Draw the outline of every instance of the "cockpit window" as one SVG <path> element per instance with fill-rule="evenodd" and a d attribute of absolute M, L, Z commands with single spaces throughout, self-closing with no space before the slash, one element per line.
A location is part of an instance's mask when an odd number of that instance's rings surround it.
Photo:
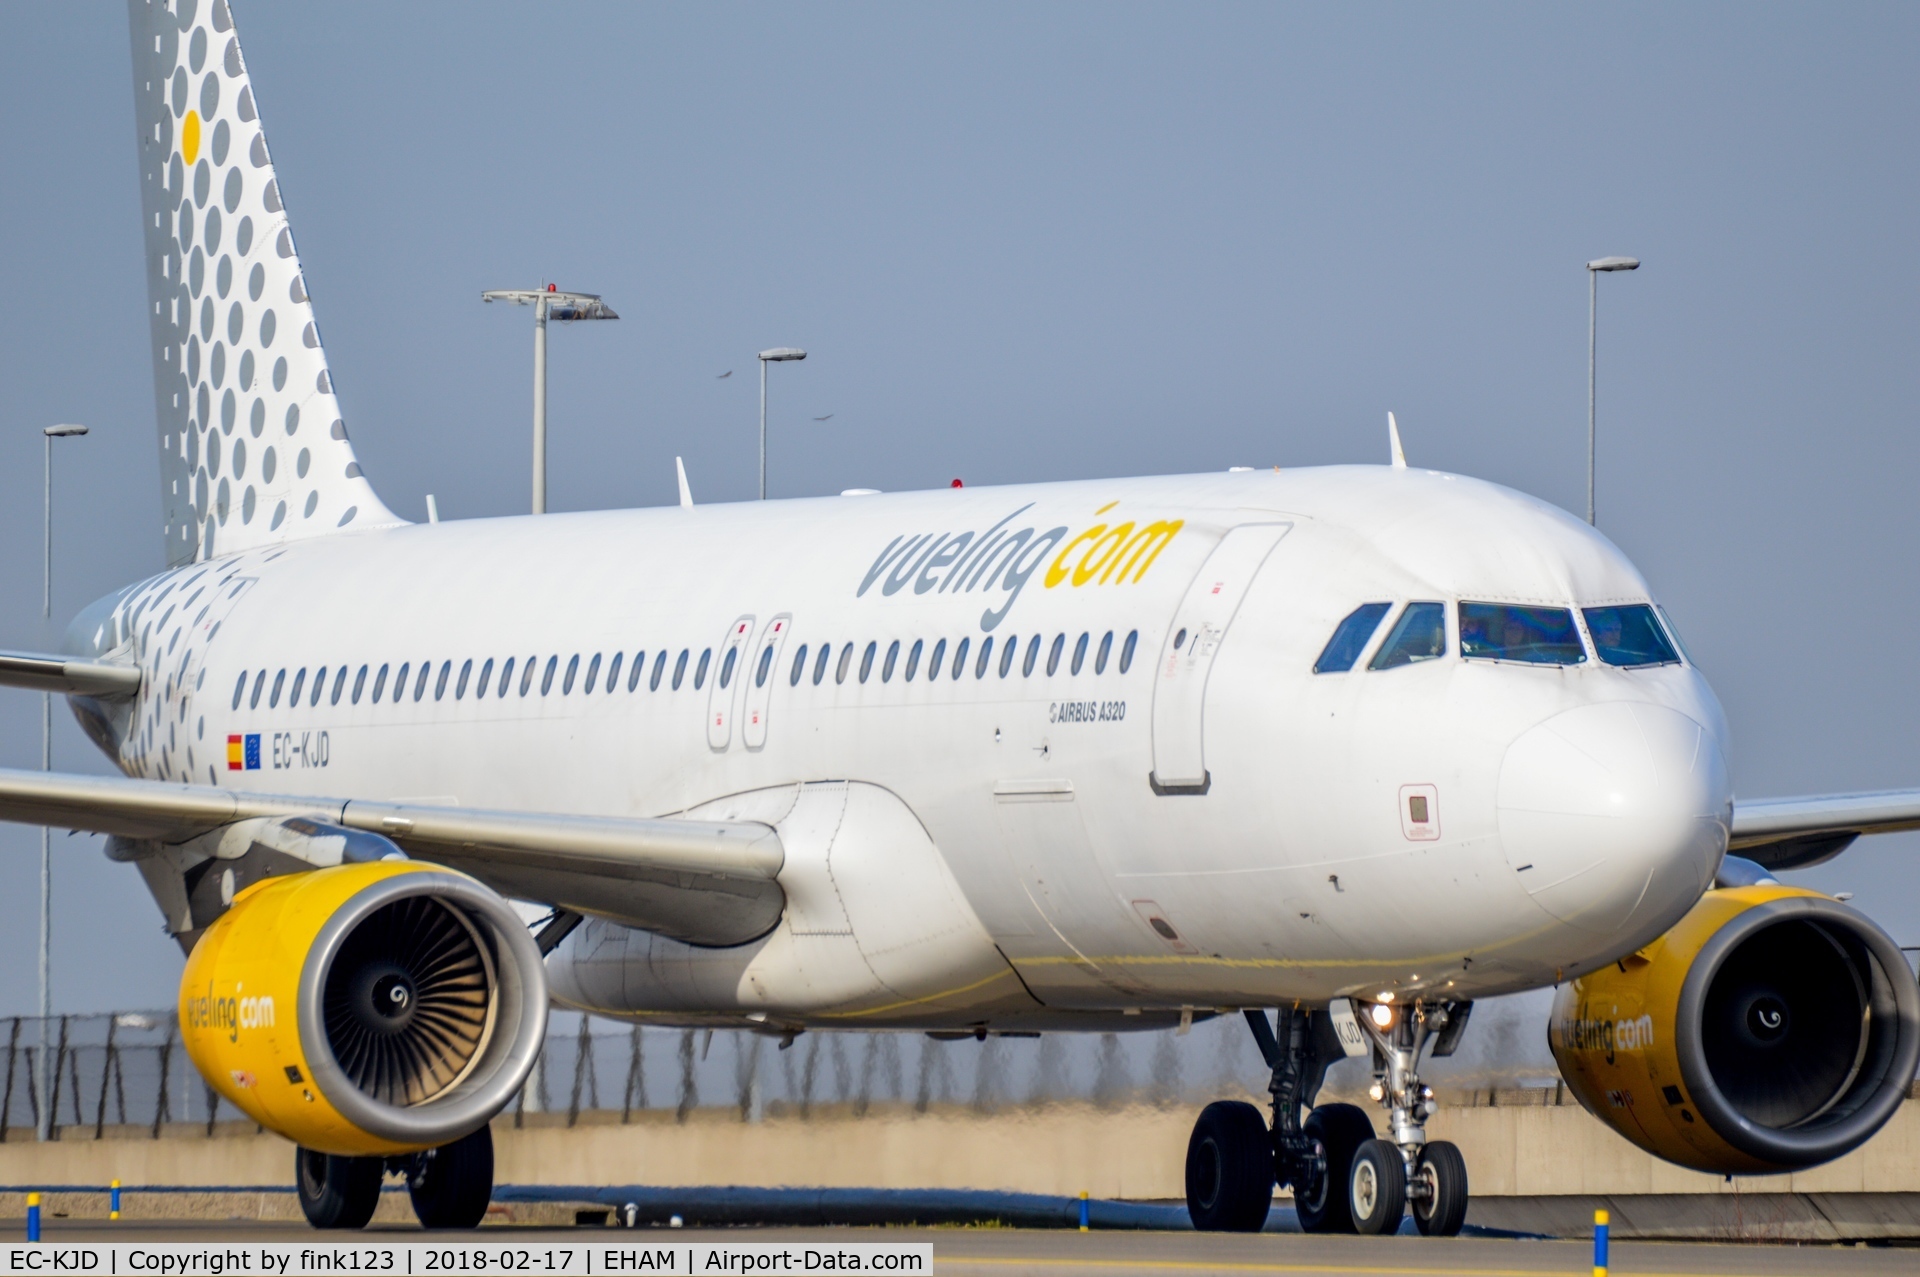
<path fill-rule="evenodd" d="M 1383 646 L 1370 663 L 1371 670 L 1387 670 L 1444 656 L 1446 652 L 1445 606 L 1437 602 L 1415 602 L 1407 605 Z"/>
<path fill-rule="evenodd" d="M 1610 665 L 1624 667 L 1638 667 L 1678 663 L 1679 656 L 1648 605 L 1638 604 L 1615 607 L 1585 608 L 1583 614 L 1595 649 L 1601 660 Z"/>
<path fill-rule="evenodd" d="M 1458 605 L 1462 657 L 1557 665 L 1582 664 L 1587 658 L 1569 609 L 1463 602 Z"/>
<path fill-rule="evenodd" d="M 1350 671 L 1390 608 L 1389 603 L 1366 603 L 1357 608 L 1343 619 L 1313 666 L 1314 674 Z"/>

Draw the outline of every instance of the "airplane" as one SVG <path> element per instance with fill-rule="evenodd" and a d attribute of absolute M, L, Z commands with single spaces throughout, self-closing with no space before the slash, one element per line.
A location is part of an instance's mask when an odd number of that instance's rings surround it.
<path fill-rule="evenodd" d="M 107 856 L 134 866 L 187 957 L 177 1011 L 190 1058 L 221 1096 L 298 1147 L 293 1174 L 307 1219 L 322 1229 L 365 1225 L 388 1173 L 403 1174 L 423 1225 L 477 1225 L 493 1185 L 489 1125 L 535 1067 L 550 1003 L 627 1021 L 793 1035 L 851 1029 L 965 1035 L 1158 1029 L 1240 1012 L 1269 1066 L 1272 1113 L 1225 1101 L 1200 1112 L 1186 1152 L 1188 1210 L 1199 1229 L 1257 1230 L 1283 1186 L 1307 1231 L 1458 1233 L 1470 1199 L 1465 1159 L 1424 1130 L 1436 1104 L 1420 1062 L 1457 1046 L 1477 998 L 1557 986 L 1549 1043 L 1578 1100 L 1628 1140 L 1674 1163 L 1724 1174 L 1792 1171 L 1846 1154 L 1890 1120 L 1920 1062 L 1920 989 L 1893 939 L 1853 907 L 1771 876 L 1835 856 L 1859 835 L 1920 827 L 1920 791 L 1736 802 L 1722 709 L 1638 570 L 1594 527 L 1516 490 L 1406 464 L 1395 426 L 1389 463 L 699 505 L 673 507 L 409 524 L 381 502 L 349 439 L 227 0 L 129 0 L 167 568 L 80 611 L 58 652 L 0 655 L 0 683 L 61 694 L 119 777 L 0 770 L 0 819 L 108 834 Z M 1361 1106 L 1315 1102 L 1331 1062 L 1369 1058 L 1383 1131 Z"/>

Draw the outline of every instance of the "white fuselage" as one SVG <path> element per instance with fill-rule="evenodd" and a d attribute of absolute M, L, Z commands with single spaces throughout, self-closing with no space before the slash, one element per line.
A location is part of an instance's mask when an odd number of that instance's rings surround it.
<path fill-rule="evenodd" d="M 1382 467 L 1341 467 L 482 520 L 324 536 L 170 572 L 102 601 L 74 623 L 70 646 L 92 654 L 130 647 L 149 679 L 109 742 L 131 775 L 278 792 L 599 815 L 717 814 L 778 824 L 787 852 L 788 917 L 753 944 L 706 951 L 592 920 L 549 959 L 557 998 L 606 1013 L 680 1020 L 1016 1027 L 1102 1016 L 1317 1000 L 1344 993 L 1473 997 L 1544 985 L 1612 960 L 1663 933 L 1712 881 L 1730 819 L 1723 715 L 1691 664 L 1620 670 L 1596 660 L 1539 665 L 1461 659 L 1453 604 L 1462 599 L 1574 607 L 1648 601 L 1647 584 L 1610 542 L 1563 512 L 1506 489 L 1457 476 Z M 1336 625 L 1358 604 L 1448 603 L 1447 655 L 1397 669 L 1311 672 Z M 1409 823 L 1408 795 L 1425 797 L 1426 823 Z"/>

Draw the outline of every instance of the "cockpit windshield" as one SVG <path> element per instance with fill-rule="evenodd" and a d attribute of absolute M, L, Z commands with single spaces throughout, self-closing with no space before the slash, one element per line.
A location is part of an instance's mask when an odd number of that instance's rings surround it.
<path fill-rule="evenodd" d="M 1407 605 L 1386 641 L 1370 663 L 1370 670 L 1387 670 L 1444 656 L 1446 652 L 1445 607 L 1439 602 L 1415 602 Z"/>
<path fill-rule="evenodd" d="M 1569 609 L 1467 602 L 1458 605 L 1462 657 L 1557 665 L 1582 664 L 1587 658 Z"/>
<path fill-rule="evenodd" d="M 1600 659 L 1609 665 L 1628 668 L 1678 663 L 1679 655 L 1656 619 L 1653 608 L 1645 604 L 1582 609 L 1588 630 Z"/>
<path fill-rule="evenodd" d="M 1387 603 L 1364 603 L 1343 619 L 1313 666 L 1313 673 L 1318 674 L 1350 671 L 1391 606 Z"/>

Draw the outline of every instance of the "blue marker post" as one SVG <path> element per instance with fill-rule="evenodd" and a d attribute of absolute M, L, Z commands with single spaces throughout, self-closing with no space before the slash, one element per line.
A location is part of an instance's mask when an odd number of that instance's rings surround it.
<path fill-rule="evenodd" d="M 110 1185 L 110 1220 L 119 1220 L 121 1211 L 121 1182 L 117 1179 L 113 1179 Z"/>
<path fill-rule="evenodd" d="M 1084 1189 L 1080 1195 L 1078 1214 L 1078 1230 L 1084 1232 L 1088 1232 L 1090 1227 L 1089 1216 L 1089 1192 Z"/>
<path fill-rule="evenodd" d="M 1607 1277 L 1609 1260 L 1608 1255 L 1609 1213 L 1605 1210 L 1596 1210 L 1595 1215 L 1594 1242 L 1594 1277 Z"/>
<path fill-rule="evenodd" d="M 40 1204 L 40 1193 L 30 1192 L 27 1196 L 27 1242 L 38 1242 L 40 1238 L 41 1209 Z"/>

